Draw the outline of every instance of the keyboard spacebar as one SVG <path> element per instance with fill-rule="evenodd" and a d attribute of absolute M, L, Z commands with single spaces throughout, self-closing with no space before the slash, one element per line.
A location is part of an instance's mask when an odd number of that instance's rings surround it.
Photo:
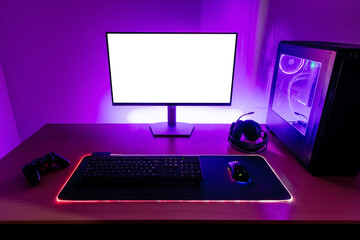
<path fill-rule="evenodd" d="M 102 175 L 90 176 L 82 176 L 82 181 L 100 181 L 107 180 L 111 181 L 115 180 L 122 181 L 130 181 L 128 180 L 135 181 L 133 180 L 139 181 L 143 181 L 151 179 L 159 179 L 162 177 L 158 174 L 150 175 L 142 175 L 140 176 L 128 174 L 100 174 Z"/>
<path fill-rule="evenodd" d="M 162 174 L 143 175 L 139 176 L 135 175 L 123 174 L 105 174 L 107 175 L 95 176 L 97 177 L 88 176 L 84 176 L 81 178 L 81 182 L 84 183 L 100 183 L 98 184 L 105 183 L 156 183 L 161 182 L 165 183 L 170 182 L 168 183 L 175 182 L 198 182 L 202 180 L 202 178 L 200 177 L 165 177 L 160 175 Z"/>

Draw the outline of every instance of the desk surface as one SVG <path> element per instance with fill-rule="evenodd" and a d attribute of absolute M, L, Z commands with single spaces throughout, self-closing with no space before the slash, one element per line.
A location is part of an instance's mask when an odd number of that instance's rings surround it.
<path fill-rule="evenodd" d="M 108 151 L 113 153 L 134 154 L 182 154 L 227 155 L 242 154 L 230 146 L 227 141 L 229 124 L 197 124 L 190 138 L 153 137 L 148 124 L 47 124 L 0 160 L 0 223 L 115 223 L 120 222 L 127 223 L 137 221 L 174 221 L 209 222 L 227 221 L 236 223 L 360 223 L 360 176 L 354 177 L 316 177 L 311 175 L 298 163 L 294 157 L 277 138 L 271 135 L 268 149 L 262 154 L 293 196 L 293 201 L 284 203 L 254 202 L 140 202 L 60 203 L 56 201 L 56 196 L 83 156 L 90 154 L 95 151 Z M 43 175 L 41 183 L 33 188 L 25 179 L 21 171 L 21 167 L 33 159 L 43 155 L 48 152 L 56 152 L 70 160 L 71 164 L 68 168 Z"/>

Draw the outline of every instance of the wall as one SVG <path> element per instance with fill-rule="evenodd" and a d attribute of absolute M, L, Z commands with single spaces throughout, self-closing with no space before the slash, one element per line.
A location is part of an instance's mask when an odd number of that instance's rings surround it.
<path fill-rule="evenodd" d="M 12 109 L 8 94 L 7 88 L 3 74 L 1 60 L 0 63 L 0 159 L 7 153 L 15 147 L 19 142 L 19 138 Z"/>
<path fill-rule="evenodd" d="M 299 1 L 265 0 L 150 0 L 66 0 L 62 1 L 48 0 L 2 0 L 0 4 L 0 59 L 3 69 L 3 73 L 19 135 L 20 141 L 24 140 L 46 123 L 92 123 L 143 122 L 166 121 L 166 107 L 135 107 L 111 105 L 110 88 L 105 37 L 105 31 L 223 31 L 238 32 L 239 38 L 236 61 L 233 103 L 232 107 L 178 107 L 178 121 L 195 122 L 233 122 L 242 112 L 256 111 L 254 118 L 260 122 L 264 122 L 277 44 L 281 40 L 321 40 L 360 43 L 360 31 L 358 31 L 360 2 L 356 0 Z M 7 109 L 8 113 L 12 117 L 11 110 Z"/>
<path fill-rule="evenodd" d="M 3 63 L 3 69 L 21 141 L 25 139 L 46 123 L 77 122 L 128 122 L 127 115 L 135 107 L 113 107 L 111 103 L 105 32 L 110 31 L 199 31 L 201 12 L 201 0 L 193 0 L 172 1 L 166 0 L 96 0 L 76 0 L 58 1 L 40 0 L 34 1 L 22 0 L 0 1 L 0 27 L 1 31 L 0 46 L 0 57 Z M 142 120 L 146 121 L 146 117 L 142 116 Z"/>
<path fill-rule="evenodd" d="M 247 82 L 251 82 L 254 69 L 253 49 L 256 45 L 257 18 L 259 1 L 249 0 L 245 1 L 229 0 L 184 0 L 180 1 L 162 0 L 147 0 L 57 1 L 40 0 L 36 1 L 15 0 L 0 2 L 0 28 L 5 38 L 0 39 L 0 57 L 3 61 L 4 72 L 20 138 L 25 139 L 46 123 L 99 122 L 105 123 L 132 122 L 149 122 L 166 121 L 166 107 L 146 107 L 112 106 L 111 101 L 105 35 L 105 31 L 186 31 L 190 32 L 209 31 L 219 32 L 224 31 L 239 32 L 239 39 L 235 80 L 233 107 L 178 107 L 178 121 L 195 122 L 231 122 L 240 115 L 242 106 L 250 109 L 248 98 L 249 91 Z"/>
<path fill-rule="evenodd" d="M 335 0 L 304 0 L 300 1 L 290 0 L 286 1 L 278 0 L 269 0 L 268 5 L 267 15 L 260 54 L 259 69 L 257 77 L 258 86 L 262 88 L 267 102 L 270 92 L 270 88 L 273 75 L 277 46 L 280 40 L 299 40 L 337 42 L 344 43 L 360 44 L 360 33 L 359 29 L 360 23 L 360 1 L 356 0 L 349 0 L 345 1 Z"/>
<path fill-rule="evenodd" d="M 236 62 L 232 103 L 232 107 L 228 108 L 221 107 L 222 111 L 222 122 L 232 122 L 245 112 L 255 111 L 256 113 L 252 117 L 256 119 L 261 119 L 266 112 L 266 104 L 261 99 L 257 98 L 257 90 L 256 75 L 262 37 L 261 33 L 264 27 L 267 2 L 259 0 L 250 0 L 246 1 L 232 0 L 221 1 L 217 0 L 205 0 L 202 6 L 202 22 L 201 27 L 202 31 L 227 32 L 238 32 L 238 38 Z"/>

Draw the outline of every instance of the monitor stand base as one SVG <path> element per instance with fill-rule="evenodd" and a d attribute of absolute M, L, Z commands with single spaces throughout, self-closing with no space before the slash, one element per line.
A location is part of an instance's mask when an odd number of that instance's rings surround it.
<path fill-rule="evenodd" d="M 178 122 L 177 121 L 175 125 L 169 125 L 168 122 L 162 122 L 158 123 L 150 124 L 150 128 L 153 135 L 154 136 L 176 136 L 189 137 L 194 129 L 194 125 L 193 124 Z"/>

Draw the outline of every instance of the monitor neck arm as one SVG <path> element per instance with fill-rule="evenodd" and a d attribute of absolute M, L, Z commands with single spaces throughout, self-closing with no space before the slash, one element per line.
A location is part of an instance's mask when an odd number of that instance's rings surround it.
<path fill-rule="evenodd" d="M 168 114 L 168 125 L 171 126 L 175 126 L 176 124 L 176 105 L 168 105 L 168 110 L 167 108 Z"/>

